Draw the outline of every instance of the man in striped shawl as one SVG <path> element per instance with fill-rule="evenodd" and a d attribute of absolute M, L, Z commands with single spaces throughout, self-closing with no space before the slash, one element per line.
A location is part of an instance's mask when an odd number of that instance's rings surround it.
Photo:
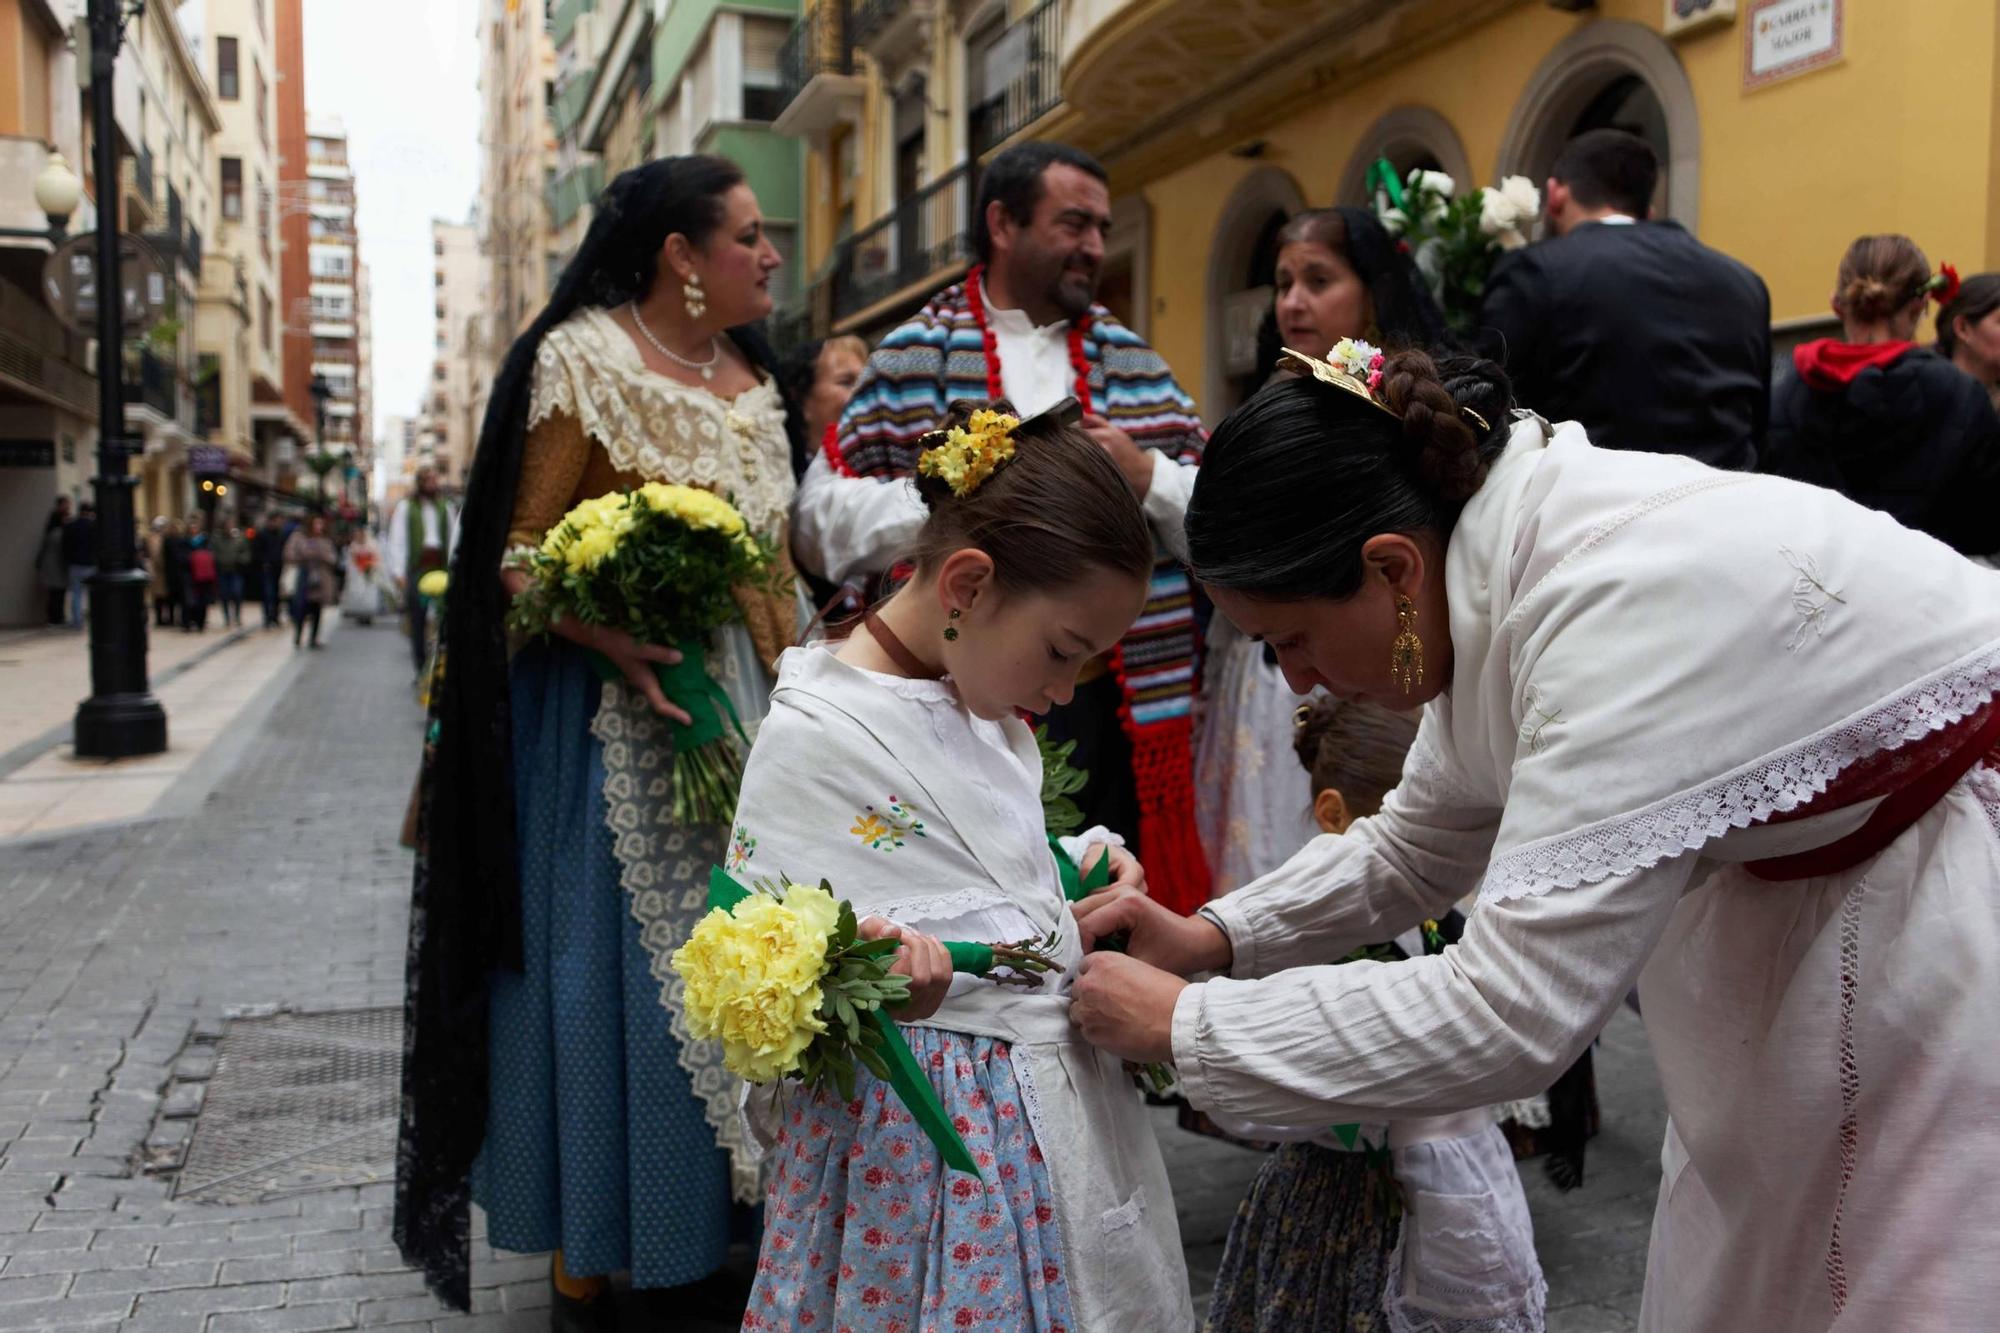
<path fill-rule="evenodd" d="M 1048 715 L 1053 739 L 1078 741 L 1074 762 L 1091 776 L 1079 798 L 1087 821 L 1122 833 L 1145 862 L 1154 895 L 1186 912 L 1208 898 L 1209 874 L 1193 818 L 1191 710 L 1197 637 L 1189 579 L 1181 567 L 1183 518 L 1205 436 L 1191 401 L 1158 354 L 1093 300 L 1111 217 L 1106 172 L 1092 157 L 1066 145 L 1028 142 L 1000 154 L 984 172 L 972 238 L 977 264 L 881 341 L 852 399 L 801 482 L 795 507 L 794 542 L 800 561 L 833 582 L 860 587 L 893 568 L 926 516 L 914 488 L 899 483 L 914 473 L 922 436 L 939 425 L 953 399 L 1007 399 L 1026 417 L 1073 396 L 1083 406 L 1083 427 L 1118 463 L 1152 523 L 1162 549 L 1146 610 L 1117 650 L 1083 672 L 1073 701 Z"/>

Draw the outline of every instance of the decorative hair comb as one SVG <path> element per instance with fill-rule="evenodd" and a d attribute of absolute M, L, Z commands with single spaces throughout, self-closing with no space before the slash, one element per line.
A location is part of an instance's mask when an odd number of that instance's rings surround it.
<path fill-rule="evenodd" d="M 1360 397 L 1381 411 L 1399 420 L 1401 416 L 1377 397 L 1385 359 L 1384 354 L 1370 343 L 1356 339 L 1342 339 L 1329 353 L 1329 360 L 1324 361 L 1289 348 L 1283 349 L 1278 361 L 1279 368 L 1292 370 Z M 1489 433 L 1492 427 L 1484 417 L 1472 409 L 1460 406 L 1459 412 Z"/>
<path fill-rule="evenodd" d="M 1928 295 L 1941 306 L 1947 305 L 1957 298 L 1961 289 L 1960 275 L 1954 265 L 1947 263 L 1939 266 L 1939 270 L 1919 288 L 1918 296 Z"/>
<path fill-rule="evenodd" d="M 918 474 L 943 480 L 959 499 L 972 494 L 999 468 L 1016 456 L 1013 434 L 1021 424 L 1016 416 L 987 409 L 975 410 L 965 426 L 927 433 L 920 441 L 925 447 L 917 463 Z"/>

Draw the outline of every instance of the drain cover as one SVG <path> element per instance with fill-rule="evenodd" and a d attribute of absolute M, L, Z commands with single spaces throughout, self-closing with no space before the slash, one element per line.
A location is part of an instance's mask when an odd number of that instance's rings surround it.
<path fill-rule="evenodd" d="M 216 1063 L 176 1185 L 178 1198 L 212 1202 L 253 1202 L 295 1192 L 393 1179 L 398 1110 L 402 1012 L 397 1008 L 324 1013 L 294 1013 L 230 1020 L 219 1047 Z"/>

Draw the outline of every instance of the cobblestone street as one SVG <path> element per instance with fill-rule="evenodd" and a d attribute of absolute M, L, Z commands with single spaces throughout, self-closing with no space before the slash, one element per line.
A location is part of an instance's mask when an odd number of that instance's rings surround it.
<path fill-rule="evenodd" d="M 194 1098 L 216 1062 L 215 1043 L 231 1015 L 400 1005 L 409 857 L 395 842 L 415 763 L 418 717 L 408 689 L 407 648 L 392 628 L 336 628 L 324 653 L 302 654 L 231 724 L 238 735 L 180 778 L 171 816 L 0 844 L 0 1328 L 97 1327 L 237 1333 L 417 1324 L 530 1330 L 547 1326 L 547 1259 L 476 1252 L 473 1314 L 449 1317 L 402 1264 L 390 1240 L 390 1160 L 369 1163 L 376 1180 L 232 1205 L 173 1198 L 171 1175 L 148 1173 L 184 1150 Z M 1592 1145 L 1585 1188 L 1559 1197 L 1533 1162 L 1524 1173 L 1551 1289 L 1551 1330 L 1600 1333 L 1634 1327 L 1662 1129 L 1660 1096 L 1639 1023 L 1622 1010 L 1598 1052 L 1604 1131 Z M 1205 1297 L 1234 1208 L 1259 1161 L 1253 1153 L 1180 1133 L 1159 1111 L 1198 1300 Z"/>

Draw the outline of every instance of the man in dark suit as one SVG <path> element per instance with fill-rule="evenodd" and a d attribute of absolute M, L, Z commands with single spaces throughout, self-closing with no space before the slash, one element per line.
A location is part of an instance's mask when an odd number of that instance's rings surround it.
<path fill-rule="evenodd" d="M 1618 130 L 1596 130 L 1577 137 L 1559 155 L 1546 186 L 1545 214 L 1551 238 L 1503 257 L 1490 276 L 1481 314 L 1482 338 L 1513 379 L 1518 403 L 1553 420 L 1579 420 L 1597 446 L 1688 455 L 1720 468 L 1754 469 L 1770 413 L 1770 299 L 1763 281 L 1746 266 L 1698 242 L 1674 221 L 1647 221 L 1660 168 L 1646 141 Z"/>

